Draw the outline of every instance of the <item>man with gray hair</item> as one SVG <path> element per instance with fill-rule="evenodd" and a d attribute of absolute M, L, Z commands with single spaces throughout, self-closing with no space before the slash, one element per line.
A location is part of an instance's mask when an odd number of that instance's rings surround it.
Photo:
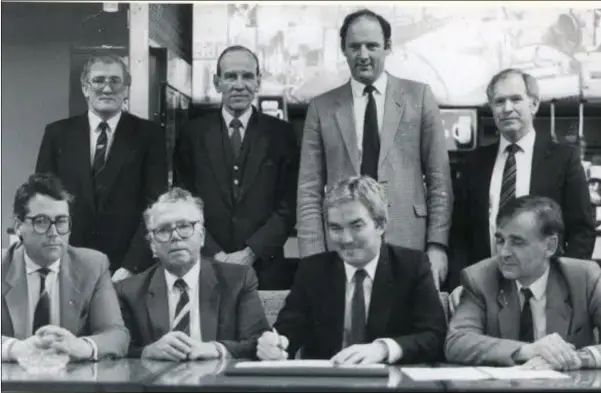
<path fill-rule="evenodd" d="M 107 255 L 110 261 L 110 271 L 115 281 L 146 269 L 151 260 L 148 245 L 145 240 L 142 214 L 145 208 L 167 189 L 168 181 L 166 147 L 164 133 L 158 125 L 123 111 L 123 103 L 128 94 L 131 78 L 126 65 L 120 57 L 112 54 L 91 56 L 84 66 L 81 75 L 81 87 L 88 106 L 87 113 L 54 122 L 46 126 L 37 158 L 36 173 L 54 173 L 75 198 L 71 213 L 72 219 L 71 245 L 95 249 Z"/>
<path fill-rule="evenodd" d="M 258 341 L 257 356 L 261 359 L 278 360 L 294 356 L 300 348 L 303 358 L 330 359 L 334 364 L 421 363 L 440 361 L 442 354 L 442 343 L 446 330 L 445 315 L 434 282 L 427 256 L 424 252 L 385 244 L 382 239 L 388 221 L 387 200 L 379 183 L 367 176 L 355 176 L 335 182 L 325 195 L 323 209 L 328 233 L 335 250 L 302 259 L 292 288 L 274 326 L 274 331 L 265 332 Z"/>
<path fill-rule="evenodd" d="M 463 236 L 459 242 L 459 248 L 466 252 L 466 262 L 453 260 L 449 268 L 449 290 L 457 286 L 460 270 L 490 256 L 494 245 L 495 221 L 498 212 L 502 206 L 518 196 L 529 195 L 547 196 L 561 205 L 565 226 L 565 235 L 558 247 L 569 257 L 587 259 L 591 258 L 595 240 L 594 221 L 586 177 L 580 159 L 578 150 L 568 145 L 555 143 L 549 136 L 534 129 L 533 121 L 540 104 L 539 85 L 534 77 L 518 69 L 506 69 L 493 76 L 486 90 L 495 124 L 500 134 L 500 142 L 482 147 L 471 153 L 465 163 L 456 199 L 458 203 L 453 224 L 453 233 Z"/>
<path fill-rule="evenodd" d="M 176 187 L 161 196 L 144 214 L 150 245 L 159 263 L 144 272 L 117 283 L 116 287 L 125 324 L 131 332 L 130 356 L 152 359 L 176 361 L 231 357 L 238 358 L 250 358 L 254 356 L 258 336 L 269 327 L 257 290 L 258 282 L 252 266 L 219 262 L 200 256 L 205 237 L 203 201 L 187 191 Z"/>

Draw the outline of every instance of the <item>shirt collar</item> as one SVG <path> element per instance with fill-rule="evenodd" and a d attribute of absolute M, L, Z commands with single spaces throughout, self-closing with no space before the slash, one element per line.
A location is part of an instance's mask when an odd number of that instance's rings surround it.
<path fill-rule="evenodd" d="M 251 104 L 243 114 L 238 117 L 242 124 L 242 129 L 247 129 L 247 126 L 253 111 L 253 107 Z M 222 107 L 222 116 L 224 120 L 227 127 L 229 127 L 230 122 L 233 120 L 234 116 L 231 115 L 225 108 L 226 107 Z"/>
<path fill-rule="evenodd" d="M 37 271 L 43 267 L 36 263 L 28 256 L 27 252 L 24 252 L 24 256 L 26 268 L 26 272 L 28 275 Z M 56 273 L 60 272 L 59 271 L 60 265 L 60 259 L 59 259 L 48 266 L 47 267 L 48 269 Z"/>
<path fill-rule="evenodd" d="M 200 261 L 194 264 L 194 265 L 182 278 L 186 283 L 189 289 L 190 290 L 194 290 L 197 286 L 199 281 L 200 267 Z M 165 278 L 168 292 L 172 291 L 174 289 L 174 285 L 175 281 L 179 278 L 170 272 L 166 269 L 164 269 L 165 274 Z"/>
<path fill-rule="evenodd" d="M 522 152 L 528 152 L 533 151 L 536 134 L 535 130 L 531 130 L 519 140 L 516 143 L 521 149 Z M 499 148 L 501 153 L 505 152 L 507 147 L 512 143 L 508 140 L 501 134 Z"/>
<path fill-rule="evenodd" d="M 383 72 L 378 78 L 372 85 L 374 86 L 375 90 L 375 94 L 384 95 L 385 93 L 388 79 L 387 72 Z M 353 78 L 352 77 L 350 81 L 352 92 L 354 97 L 361 97 L 363 96 L 366 85 L 358 81 Z"/>
<path fill-rule="evenodd" d="M 363 268 L 372 281 L 374 280 L 376 270 L 379 259 L 379 252 L 373 259 L 366 264 Z M 344 261 L 345 274 L 346 274 L 347 283 L 351 283 L 356 272 L 358 268 Z"/>
<path fill-rule="evenodd" d="M 549 266 L 547 268 L 541 277 L 540 277 L 529 286 L 529 287 L 533 294 L 533 298 L 538 301 L 542 298 L 546 291 L 549 273 Z M 516 280 L 517 289 L 520 294 L 523 286 L 520 282 Z"/>
<path fill-rule="evenodd" d="M 93 132 L 97 132 L 99 124 L 105 120 L 102 119 L 90 110 L 88 112 L 88 117 L 90 128 Z M 120 119 L 122 113 L 120 110 L 116 115 L 107 120 L 106 121 L 109 126 L 109 128 L 107 131 L 109 134 L 116 130 L 117 125 Z"/>

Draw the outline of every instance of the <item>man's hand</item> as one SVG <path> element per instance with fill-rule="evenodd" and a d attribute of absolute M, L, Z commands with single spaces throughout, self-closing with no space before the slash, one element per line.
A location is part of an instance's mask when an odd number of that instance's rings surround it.
<path fill-rule="evenodd" d="M 193 344 L 190 352 L 188 358 L 190 360 L 205 360 L 218 359 L 220 356 L 220 352 L 216 345 L 219 345 L 215 342 L 198 342 L 193 340 Z"/>
<path fill-rule="evenodd" d="M 67 329 L 57 326 L 51 325 L 47 325 L 38 329 L 35 334 L 40 337 L 43 347 L 52 348 L 60 352 L 68 354 L 72 360 L 91 360 L 93 353 L 93 346 L 85 340 L 77 337 Z"/>
<path fill-rule="evenodd" d="M 531 370 L 557 369 L 552 364 L 548 362 L 541 356 L 536 356 L 523 364 L 520 368 Z M 578 370 L 583 366 L 579 358 L 578 361 L 566 369 L 559 369 L 563 371 Z"/>
<path fill-rule="evenodd" d="M 344 349 L 330 359 L 334 364 L 343 365 L 370 364 L 383 363 L 388 357 L 388 350 L 386 346 L 383 342 L 378 341 L 370 344 L 359 344 L 350 346 Z"/>
<path fill-rule="evenodd" d="M 254 253 L 250 247 L 246 247 L 245 249 L 229 254 L 228 253 L 226 257 L 225 262 L 230 263 L 247 265 L 251 266 L 257 258 Z"/>
<path fill-rule="evenodd" d="M 189 336 L 182 332 L 178 331 L 171 331 L 155 342 L 145 347 L 142 352 L 141 357 L 144 358 L 160 360 L 181 361 L 188 359 L 193 347 L 195 343 Z"/>
<path fill-rule="evenodd" d="M 575 367 L 579 368 L 581 363 L 573 344 L 567 343 L 558 333 L 554 333 L 541 338 L 533 343 L 523 345 L 517 355 L 518 359 L 522 359 L 528 361 L 540 357 L 550 365 L 553 369 L 560 370 L 569 370 Z M 538 365 L 538 361 L 532 363 Z"/>
<path fill-rule="evenodd" d="M 444 248 L 440 245 L 431 243 L 428 246 L 426 251 L 430 262 L 432 271 L 434 278 L 435 284 L 437 289 L 440 290 L 440 286 L 445 280 L 447 276 L 448 270 L 448 261 L 446 252 Z"/>
<path fill-rule="evenodd" d="M 20 357 L 26 355 L 35 349 L 39 348 L 43 348 L 43 344 L 40 336 L 33 335 L 24 340 L 17 340 L 10 346 L 9 355 L 9 359 L 16 361 Z"/>
<path fill-rule="evenodd" d="M 115 272 L 112 277 L 112 282 L 117 282 L 127 278 L 133 275 L 130 271 L 124 268 L 120 268 L 115 271 Z"/>
<path fill-rule="evenodd" d="M 286 350 L 289 344 L 289 340 L 284 336 L 271 331 L 265 331 L 258 340 L 257 347 L 257 357 L 261 360 L 286 360 L 288 357 L 288 353 Z"/>

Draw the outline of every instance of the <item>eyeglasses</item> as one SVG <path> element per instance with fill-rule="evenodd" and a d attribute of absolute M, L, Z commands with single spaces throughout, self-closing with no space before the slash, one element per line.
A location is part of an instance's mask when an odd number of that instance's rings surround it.
<path fill-rule="evenodd" d="M 174 229 L 181 239 L 186 239 L 190 237 L 194 234 L 195 230 L 195 225 L 201 221 L 195 221 L 193 222 L 184 222 L 178 223 L 174 226 L 168 226 L 160 227 L 151 231 L 155 239 L 159 242 L 165 243 L 171 241 L 173 235 Z"/>
<path fill-rule="evenodd" d="M 71 228 L 72 222 L 70 216 L 58 216 L 54 221 L 49 217 L 45 215 L 37 215 L 35 216 L 26 216 L 25 219 L 31 221 L 34 231 L 39 234 L 46 234 L 49 230 L 52 225 L 54 225 L 56 230 L 59 235 L 65 235 L 71 232 Z"/>
<path fill-rule="evenodd" d="M 98 90 L 103 90 L 107 83 L 113 91 L 120 91 L 124 89 L 124 82 L 121 78 L 117 77 L 113 77 L 107 78 L 100 76 L 90 79 L 88 82 L 93 89 Z"/>

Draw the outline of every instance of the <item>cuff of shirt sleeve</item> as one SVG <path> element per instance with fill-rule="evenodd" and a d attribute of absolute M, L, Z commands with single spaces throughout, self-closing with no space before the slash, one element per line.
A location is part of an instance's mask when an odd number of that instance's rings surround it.
<path fill-rule="evenodd" d="M 98 348 L 95 342 L 91 339 L 87 337 L 82 337 L 83 340 L 89 344 L 92 348 L 92 355 L 90 359 L 88 360 L 97 361 L 98 361 Z"/>
<path fill-rule="evenodd" d="M 583 348 L 582 348 L 577 352 L 580 359 L 582 363 L 582 368 L 587 369 L 596 369 L 601 367 L 601 351 L 595 346 L 588 346 Z"/>
<path fill-rule="evenodd" d="M 10 352 L 13 345 L 17 342 L 17 338 L 4 338 L 2 342 L 2 361 L 9 361 L 13 360 L 11 355 Z"/>
<path fill-rule="evenodd" d="M 217 349 L 220 355 L 220 358 L 224 360 L 232 358 L 231 357 L 231 355 L 227 349 L 222 343 L 216 342 L 215 342 Z"/>
<path fill-rule="evenodd" d="M 396 363 L 402 356 L 402 349 L 398 343 L 392 339 L 388 338 L 376 339 L 375 342 L 380 342 L 387 346 L 388 354 L 387 363 L 392 364 Z"/>

